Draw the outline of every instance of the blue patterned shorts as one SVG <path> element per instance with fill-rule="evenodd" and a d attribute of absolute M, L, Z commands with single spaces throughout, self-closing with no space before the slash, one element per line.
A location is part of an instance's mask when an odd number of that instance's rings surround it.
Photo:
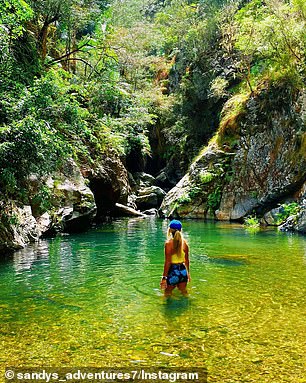
<path fill-rule="evenodd" d="M 171 264 L 171 265 L 168 272 L 167 280 L 167 284 L 173 286 L 178 284 L 179 283 L 188 281 L 188 274 L 186 268 L 186 266 L 182 263 L 180 264 Z"/>

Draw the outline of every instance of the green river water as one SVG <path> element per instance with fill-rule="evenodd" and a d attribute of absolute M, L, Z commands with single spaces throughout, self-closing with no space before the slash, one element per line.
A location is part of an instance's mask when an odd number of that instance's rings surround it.
<path fill-rule="evenodd" d="M 183 221 L 184 234 L 190 245 L 191 275 L 188 298 L 183 298 L 176 290 L 173 298 L 165 301 L 158 287 L 163 268 L 163 248 L 168 222 L 156 219 L 119 219 L 81 234 L 62 236 L 40 242 L 16 253 L 10 258 L 1 260 L 0 267 L 0 348 L 1 375 L 7 366 L 99 367 L 103 366 L 137 368 L 144 366 L 154 367 L 197 368 L 204 367 L 208 368 L 208 382 L 269 382 L 273 383 L 292 382 L 306 382 L 306 240 L 302 235 L 280 233 L 274 230 L 269 230 L 252 233 L 237 225 Z"/>

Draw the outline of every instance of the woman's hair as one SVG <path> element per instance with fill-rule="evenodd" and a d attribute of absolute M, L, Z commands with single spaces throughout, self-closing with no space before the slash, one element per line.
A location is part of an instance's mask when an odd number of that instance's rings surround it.
<path fill-rule="evenodd" d="M 177 254 L 181 254 L 183 250 L 183 238 L 182 234 L 180 230 L 174 230 L 170 228 L 168 228 L 168 238 L 173 238 L 173 248 L 175 253 Z"/>

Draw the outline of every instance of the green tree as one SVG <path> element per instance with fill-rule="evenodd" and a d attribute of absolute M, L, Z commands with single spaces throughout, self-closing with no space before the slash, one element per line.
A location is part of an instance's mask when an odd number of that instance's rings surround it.
<path fill-rule="evenodd" d="M 94 32 L 100 15 L 108 4 L 105 0 L 49 0 L 45 1 L 39 0 L 29 0 L 34 12 L 32 20 L 28 27 L 35 35 L 36 39 L 37 50 L 43 63 L 48 65 L 60 62 L 64 68 L 69 71 L 76 72 L 76 61 L 85 61 L 82 57 L 77 56 L 78 53 L 86 52 L 88 47 L 93 48 L 92 43 L 89 38 L 81 39 L 85 36 L 91 36 Z"/>
<path fill-rule="evenodd" d="M 14 48 L 19 38 L 21 39 L 25 31 L 25 23 L 31 18 L 33 14 L 32 10 L 27 2 L 23 0 L 8 0 L 0 3 L 0 90 L 6 90 L 14 85 L 12 83 L 11 78 L 15 77 L 15 81 L 18 76 L 14 76 L 16 66 L 19 58 L 17 53 Z"/>
<path fill-rule="evenodd" d="M 8 36 L 11 41 L 15 39 L 23 33 L 24 29 L 24 23 L 31 18 L 33 14 L 32 10 L 27 2 L 23 0 L 7 0 L 0 3 L 0 26 L 2 30 L 1 37 L 5 40 Z"/>
<path fill-rule="evenodd" d="M 298 83 L 302 83 L 305 75 L 305 47 L 306 33 L 304 12 L 305 10 L 301 2 L 294 2 L 295 6 L 282 0 L 267 0 L 264 4 L 259 0 L 253 0 L 238 12 L 236 18 L 238 24 L 237 31 L 236 42 L 235 46 L 239 51 L 242 65 L 247 73 L 246 78 L 252 91 L 251 81 L 251 77 L 262 76 L 267 75 L 272 78 L 286 76 Z"/>

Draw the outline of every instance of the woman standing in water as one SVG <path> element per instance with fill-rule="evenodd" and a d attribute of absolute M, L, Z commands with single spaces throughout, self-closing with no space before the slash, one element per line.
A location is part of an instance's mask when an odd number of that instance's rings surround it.
<path fill-rule="evenodd" d="M 187 282 L 190 282 L 189 259 L 189 247 L 181 232 L 182 226 L 181 222 L 177 220 L 172 220 L 169 225 L 167 235 L 168 239 L 165 243 L 165 259 L 163 275 L 160 283 L 161 289 L 165 290 L 165 295 L 166 297 L 171 295 L 173 289 L 177 286 L 183 295 L 187 295 Z"/>

